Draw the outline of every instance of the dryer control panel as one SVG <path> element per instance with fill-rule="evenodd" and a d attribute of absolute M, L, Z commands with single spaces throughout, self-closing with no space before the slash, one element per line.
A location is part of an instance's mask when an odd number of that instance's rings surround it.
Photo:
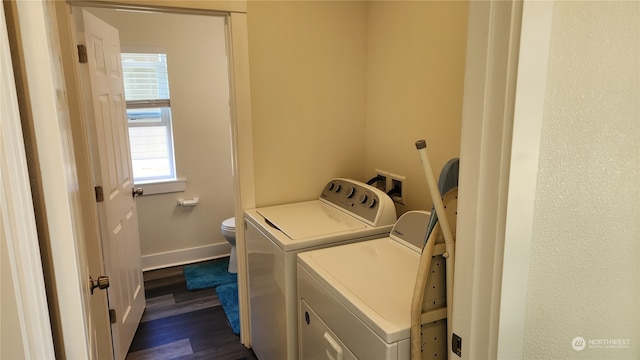
<path fill-rule="evenodd" d="M 357 216 L 368 222 L 373 226 L 381 226 L 393 224 L 396 220 L 395 208 L 391 199 L 387 194 L 374 187 L 355 180 L 338 178 L 330 181 L 323 190 L 320 199 L 330 203 L 349 213 Z"/>

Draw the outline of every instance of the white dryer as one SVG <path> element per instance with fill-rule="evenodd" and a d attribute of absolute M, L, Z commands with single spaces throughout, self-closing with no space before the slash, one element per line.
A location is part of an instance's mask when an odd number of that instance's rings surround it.
<path fill-rule="evenodd" d="M 294 360 L 298 358 L 297 312 L 298 308 L 296 264 L 298 252 L 306 251 L 388 236 L 396 220 L 395 206 L 389 196 L 375 187 L 350 179 L 333 179 L 325 187 L 317 200 L 245 210 L 246 229 L 245 236 L 248 265 L 251 345 L 259 360 Z"/>
<path fill-rule="evenodd" d="M 411 210 L 400 217 L 389 236 L 369 241 L 307 252 L 298 254 L 299 327 L 300 357 L 306 360 L 323 359 L 410 359 L 410 347 L 411 303 L 422 249 L 429 221 L 429 212 Z M 446 290 L 444 284 L 444 260 L 440 255 L 433 263 L 430 288 L 434 288 L 428 299 L 432 308 L 442 308 L 446 306 Z M 430 338 L 438 340 L 437 358 L 446 358 L 446 320 L 433 321 L 428 330 Z M 446 307 L 442 315 L 446 317 Z"/>

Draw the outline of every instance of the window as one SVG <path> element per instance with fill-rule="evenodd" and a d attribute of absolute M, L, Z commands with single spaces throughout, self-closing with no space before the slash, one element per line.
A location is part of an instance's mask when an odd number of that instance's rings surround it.
<path fill-rule="evenodd" d="M 124 85 L 133 170 L 134 182 L 138 183 L 147 181 L 172 180 L 176 179 L 173 146 L 169 89 L 166 54 L 121 53 Z"/>

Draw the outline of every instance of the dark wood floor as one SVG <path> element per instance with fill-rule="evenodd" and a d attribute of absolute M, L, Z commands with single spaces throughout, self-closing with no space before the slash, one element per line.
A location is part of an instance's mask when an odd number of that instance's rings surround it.
<path fill-rule="evenodd" d="M 165 360 L 173 359 L 186 360 L 197 360 L 201 359 L 214 360 L 257 360 L 253 352 L 242 345 L 238 336 L 233 333 L 221 305 L 213 288 L 194 291 L 187 290 L 181 266 L 165 269 L 151 271 L 144 274 L 147 306 L 127 356 L 127 360 L 138 360 L 142 359 Z"/>

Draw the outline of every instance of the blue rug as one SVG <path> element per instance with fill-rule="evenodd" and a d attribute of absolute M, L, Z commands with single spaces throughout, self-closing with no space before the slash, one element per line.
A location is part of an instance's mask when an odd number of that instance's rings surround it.
<path fill-rule="evenodd" d="M 238 286 L 237 282 L 218 286 L 215 289 L 216 293 L 226 315 L 230 325 L 233 331 L 236 335 L 240 335 L 239 309 L 238 298 Z"/>
<path fill-rule="evenodd" d="M 237 275 L 227 272 L 229 258 L 222 258 L 211 261 L 190 265 L 183 267 L 183 270 L 188 290 L 196 290 L 214 287 L 221 285 L 237 282 Z"/>

